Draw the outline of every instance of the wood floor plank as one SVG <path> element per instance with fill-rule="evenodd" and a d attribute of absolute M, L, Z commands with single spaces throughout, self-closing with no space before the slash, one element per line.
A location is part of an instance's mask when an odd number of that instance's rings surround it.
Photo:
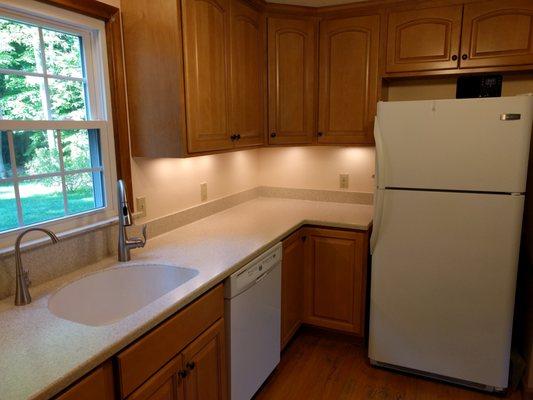
<path fill-rule="evenodd" d="M 302 328 L 285 350 L 279 365 L 254 398 L 254 400 L 492 400 L 503 399 L 500 397 L 423 378 L 372 367 L 368 362 L 366 348 L 355 342 L 348 337 L 310 328 Z M 512 400 L 520 400 L 520 393 L 514 393 L 505 399 Z"/>

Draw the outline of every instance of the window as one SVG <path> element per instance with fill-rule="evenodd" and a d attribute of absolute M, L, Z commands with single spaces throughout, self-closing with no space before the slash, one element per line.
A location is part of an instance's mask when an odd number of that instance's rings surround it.
<path fill-rule="evenodd" d="M 66 228 L 110 217 L 114 208 L 113 196 L 109 195 L 114 176 L 113 143 L 111 122 L 108 118 L 108 86 L 105 65 L 105 34 L 102 22 L 26 0 L 18 0 L 11 3 L 16 6 L 25 5 L 24 10 L 13 8 L 10 1 L 0 1 L 0 234 L 31 225 L 53 221 L 63 223 L 76 219 L 77 223 L 66 224 Z M 62 18 L 58 20 L 58 11 Z M 80 221 L 83 217 L 89 220 Z"/>

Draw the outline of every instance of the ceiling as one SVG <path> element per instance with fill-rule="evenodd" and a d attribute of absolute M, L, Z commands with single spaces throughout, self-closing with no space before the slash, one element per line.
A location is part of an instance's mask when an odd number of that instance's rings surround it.
<path fill-rule="evenodd" d="M 342 4 L 357 2 L 363 1 L 365 0 L 266 0 L 271 3 L 288 4 L 304 6 L 317 7 L 328 6 Z"/>

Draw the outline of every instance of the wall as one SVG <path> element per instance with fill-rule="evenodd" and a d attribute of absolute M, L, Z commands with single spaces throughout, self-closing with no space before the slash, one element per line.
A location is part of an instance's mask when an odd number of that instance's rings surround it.
<path fill-rule="evenodd" d="M 339 174 L 344 173 L 350 174 L 348 191 L 365 192 L 374 192 L 374 147 L 321 147 L 315 146 L 313 147 L 297 147 L 265 148 L 259 149 L 259 183 L 264 186 L 271 186 L 310 189 L 339 190 Z"/>
<path fill-rule="evenodd" d="M 259 179 L 259 150 L 249 150 L 221 154 L 181 159 L 155 159 L 133 158 L 132 163 L 132 170 L 133 188 L 135 197 L 145 196 L 147 201 L 147 216 L 148 220 L 171 214 L 200 203 L 200 183 L 206 182 L 208 187 L 208 200 L 211 200 L 249 189 L 257 186 Z"/>

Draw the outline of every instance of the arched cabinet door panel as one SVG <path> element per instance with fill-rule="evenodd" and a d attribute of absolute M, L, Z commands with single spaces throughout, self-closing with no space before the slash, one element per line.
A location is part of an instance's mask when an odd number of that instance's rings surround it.
<path fill-rule="evenodd" d="M 188 148 L 190 153 L 227 149 L 232 147 L 229 131 L 229 110 L 228 53 L 229 6 L 227 0 L 182 0 L 183 16 L 183 37 L 185 72 L 185 92 L 187 116 Z"/>
<path fill-rule="evenodd" d="M 377 15 L 350 18 L 323 20 L 320 27 L 319 90 L 319 116 L 318 143 L 329 144 L 373 144 L 372 126 L 375 114 L 378 91 L 378 66 L 380 19 Z"/>
<path fill-rule="evenodd" d="M 231 46 L 231 134 L 239 135 L 239 139 L 235 143 L 235 147 L 242 147 L 260 145 L 264 144 L 265 133 L 264 118 L 264 67 L 264 19 L 258 11 L 238 0 L 231 0 L 230 40 Z"/>
<path fill-rule="evenodd" d="M 528 64 L 533 64 L 533 3 L 529 0 L 509 0 L 503 1 L 496 0 L 477 3 L 467 4 L 464 8 L 461 60 L 461 68 L 521 65 Z"/>
<path fill-rule="evenodd" d="M 269 144 L 305 144 L 314 142 L 316 128 L 315 118 L 316 64 L 316 25 L 314 20 L 276 18 L 268 18 L 268 66 L 269 88 L 269 128 L 268 132 Z"/>
<path fill-rule="evenodd" d="M 459 63 L 459 49 L 461 30 L 462 10 L 463 6 L 459 5 L 452 6 L 391 12 L 388 16 L 387 36 L 387 60 L 386 71 L 390 73 L 458 68 Z"/>

